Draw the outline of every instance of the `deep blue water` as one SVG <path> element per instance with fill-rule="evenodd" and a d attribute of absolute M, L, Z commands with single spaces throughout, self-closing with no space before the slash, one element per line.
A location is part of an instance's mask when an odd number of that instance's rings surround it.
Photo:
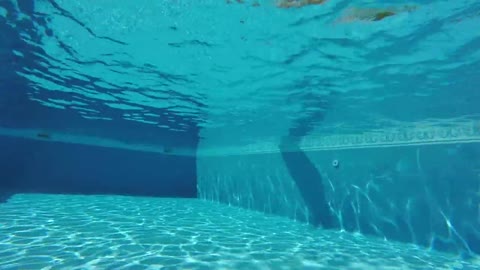
<path fill-rule="evenodd" d="M 74 193 L 90 194 L 95 193 L 163 196 L 196 197 L 195 157 L 181 157 L 85 146 L 72 144 L 50 143 L 48 139 L 39 141 L 2 137 L 0 142 L 2 150 L 1 158 L 2 170 L 1 187 L 21 192 Z M 49 28 L 45 15 L 34 11 L 35 1 L 1 1 L 1 6 L 9 15 L 0 17 L 0 57 L 2 64 L 0 68 L 0 127 L 5 128 L 18 129 L 31 128 L 38 129 L 38 133 L 45 133 L 52 137 L 58 132 L 118 140 L 126 143 L 135 142 L 160 145 L 166 149 L 179 148 L 195 149 L 199 138 L 197 124 L 190 119 L 178 116 L 167 110 L 152 110 L 148 112 L 157 114 L 159 123 L 167 122 L 167 116 L 188 126 L 187 131 L 179 132 L 162 129 L 137 122 L 122 120 L 121 112 L 94 102 L 89 104 L 89 109 L 98 110 L 105 116 L 112 117 L 115 121 L 93 121 L 83 118 L 73 110 L 64 110 L 60 114 L 57 109 L 45 106 L 31 100 L 31 82 L 15 72 L 26 68 L 36 70 L 46 76 L 53 73 L 42 64 L 45 53 L 41 48 L 28 43 L 22 38 L 22 34 L 28 33 L 35 40 L 40 40 L 40 34 L 36 30 L 37 24 Z M 91 77 L 86 80 L 70 79 L 60 82 L 66 87 L 87 87 L 96 81 Z M 58 91 L 39 94 L 47 98 L 75 100 L 76 96 Z M 21 20 L 15 25 L 7 23 L 22 15 L 31 16 L 31 20 Z M 99 92 L 106 91 L 96 87 Z M 13 52 L 22 52 L 20 56 Z"/>
<path fill-rule="evenodd" d="M 196 197 L 196 169 L 194 157 L 182 157 L 98 147 L 62 143 L 42 142 L 16 138 L 2 138 L 0 145 L 2 152 L 0 159 L 2 166 L 2 187 L 11 192 L 94 194 L 109 194 L 151 196 L 184 197 Z"/>

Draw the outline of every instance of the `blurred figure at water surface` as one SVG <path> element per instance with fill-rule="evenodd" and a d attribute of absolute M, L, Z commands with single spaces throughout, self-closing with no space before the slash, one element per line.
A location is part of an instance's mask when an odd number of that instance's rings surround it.
<path fill-rule="evenodd" d="M 346 23 L 356 21 L 380 21 L 386 18 L 402 13 L 415 11 L 419 6 L 411 4 L 413 5 L 392 6 L 378 7 L 357 7 L 347 8 L 344 13 L 344 14 L 337 22 Z M 328 0 L 276 0 L 275 3 L 276 7 L 285 9 L 294 8 L 299 8 L 307 6 L 327 4 Z M 251 1 L 243 0 L 226 0 L 227 3 L 230 4 L 234 2 L 242 4 L 250 4 L 256 7 L 261 6 L 258 0 Z"/>
<path fill-rule="evenodd" d="M 415 11 L 418 7 L 414 5 L 402 5 L 404 6 L 374 7 L 367 7 L 369 8 L 361 7 L 354 7 L 350 8 L 345 11 L 343 16 L 338 21 L 343 23 L 347 22 L 358 21 L 380 21 L 388 17 L 396 15 L 400 13 L 409 12 Z"/>
<path fill-rule="evenodd" d="M 324 3 L 328 0 L 277 0 L 276 5 L 277 7 L 284 8 L 301 7 L 309 5 L 319 5 Z"/>
<path fill-rule="evenodd" d="M 301 7 L 309 5 L 317 5 L 325 3 L 328 0 L 276 0 L 275 4 L 276 4 L 277 7 L 282 8 L 288 8 Z M 226 4 L 230 4 L 234 2 L 242 4 L 246 3 L 250 3 L 248 1 L 244 0 L 226 0 Z M 251 2 L 252 6 L 260 6 L 260 3 L 257 1 L 259 0 L 255 0 Z"/>

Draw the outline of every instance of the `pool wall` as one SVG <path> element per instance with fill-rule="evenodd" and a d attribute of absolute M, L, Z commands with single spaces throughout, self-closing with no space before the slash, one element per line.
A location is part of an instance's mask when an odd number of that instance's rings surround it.
<path fill-rule="evenodd" d="M 144 196 L 196 197 L 196 177 L 195 156 L 181 156 L 165 155 L 154 152 L 135 151 L 78 144 L 53 142 L 2 136 L 0 140 L 0 162 L 2 170 L 0 181 L 0 200 L 7 200 L 5 193 L 20 192 L 62 193 L 77 194 L 112 194 Z"/>
<path fill-rule="evenodd" d="M 306 151 L 273 151 L 269 153 L 226 155 L 199 155 L 197 165 L 199 197 L 205 199 L 279 215 L 325 227 L 378 236 L 386 239 L 413 243 L 439 250 L 465 254 L 480 253 L 480 143 L 421 144 L 406 146 Z"/>

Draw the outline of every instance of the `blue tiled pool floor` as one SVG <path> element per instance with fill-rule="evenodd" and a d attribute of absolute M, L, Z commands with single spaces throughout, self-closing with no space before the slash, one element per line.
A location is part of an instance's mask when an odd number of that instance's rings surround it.
<path fill-rule="evenodd" d="M 460 261 L 457 256 L 429 251 L 412 245 L 384 241 L 380 239 L 340 232 L 315 229 L 307 225 L 279 217 L 266 216 L 260 213 L 195 199 L 144 198 L 135 197 L 25 194 L 16 194 L 5 203 L 0 204 L 0 269 L 187 269 L 423 269 L 477 269 L 479 260 Z"/>

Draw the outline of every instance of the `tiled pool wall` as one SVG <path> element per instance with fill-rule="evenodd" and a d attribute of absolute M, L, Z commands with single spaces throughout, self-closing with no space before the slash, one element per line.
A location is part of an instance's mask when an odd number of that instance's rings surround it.
<path fill-rule="evenodd" d="M 254 154 L 222 156 L 201 156 L 197 157 L 198 193 L 201 198 L 284 216 L 326 227 L 377 236 L 390 240 L 409 242 L 439 250 L 463 254 L 480 254 L 480 142 L 439 144 L 318 151 L 277 152 Z"/>

